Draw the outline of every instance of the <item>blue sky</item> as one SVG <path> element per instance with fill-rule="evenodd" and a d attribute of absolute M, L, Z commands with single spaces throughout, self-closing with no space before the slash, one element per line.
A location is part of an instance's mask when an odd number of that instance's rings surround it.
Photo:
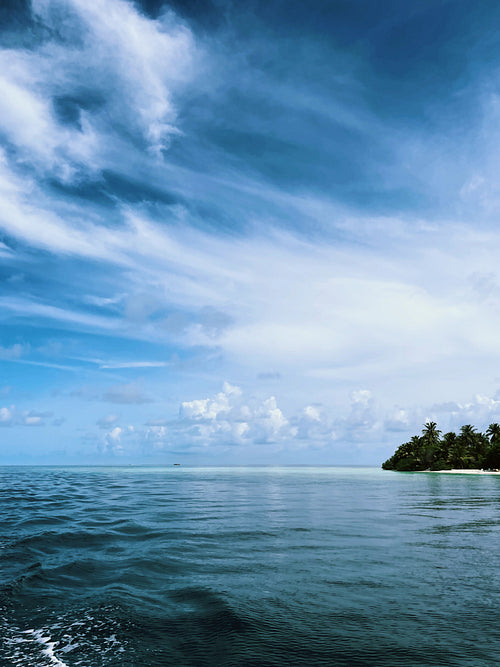
<path fill-rule="evenodd" d="M 0 463 L 379 463 L 431 418 L 445 431 L 470 422 L 481 428 L 500 418 L 500 323 L 499 242 L 500 50 L 497 37 L 499 3 L 454 1 L 316 2 L 128 2 L 124 0 L 11 0 L 0 7 Z"/>

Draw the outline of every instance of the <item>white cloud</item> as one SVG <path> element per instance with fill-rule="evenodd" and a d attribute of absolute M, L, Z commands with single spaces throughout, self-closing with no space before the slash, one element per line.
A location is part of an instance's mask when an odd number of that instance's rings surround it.
<path fill-rule="evenodd" d="M 255 417 L 254 426 L 257 432 L 258 439 L 264 442 L 272 441 L 283 436 L 289 423 L 278 406 L 276 398 L 273 396 L 264 401 L 255 412 Z M 296 432 L 292 429 L 290 432 L 293 436 Z"/>
<path fill-rule="evenodd" d="M 53 413 L 49 411 L 45 411 L 41 412 L 36 410 L 22 410 L 13 405 L 6 407 L 0 407 L 0 426 L 12 427 L 15 426 L 46 426 L 47 420 L 53 417 Z"/>
<path fill-rule="evenodd" d="M 119 420 L 119 416 L 115 414 L 110 414 L 97 419 L 96 425 L 100 428 L 104 429 L 108 429 L 115 424 Z"/>
<path fill-rule="evenodd" d="M 308 451 L 314 456 L 319 455 L 325 463 L 345 462 L 375 464 L 379 463 L 413 435 L 420 434 L 427 420 L 436 421 L 440 430 L 444 433 L 450 430 L 457 432 L 463 424 L 470 423 L 484 431 L 490 422 L 500 422 L 500 397 L 478 396 L 463 404 L 453 403 L 429 406 L 410 405 L 397 406 L 387 409 L 378 402 L 372 392 L 362 387 L 352 392 L 348 406 L 309 404 L 297 410 L 283 410 L 274 396 L 257 397 L 234 385 L 225 382 L 223 390 L 205 398 L 181 402 L 178 419 L 162 419 L 150 420 L 145 424 L 125 425 L 113 414 L 100 419 L 96 424 L 106 432 L 96 437 L 101 454 L 139 455 L 148 457 L 172 453 L 201 454 L 213 460 L 222 455 L 249 457 L 250 451 L 256 462 L 264 460 L 268 452 L 288 454 Z M 3 417 L 7 425 L 12 425 L 14 417 L 9 408 L 0 413 L 0 425 Z"/>
<path fill-rule="evenodd" d="M 0 407 L 0 424 L 3 425 L 11 425 L 13 417 L 13 408 L 4 407 Z"/>
<path fill-rule="evenodd" d="M 110 229 L 99 213 L 92 211 L 84 222 L 80 209 L 58 210 L 61 204 L 37 190 L 35 182 L 14 172 L 5 155 L 0 170 L 0 227 L 28 245 L 60 255 L 74 255 L 106 267 L 113 296 L 93 300 L 94 311 L 89 313 L 87 296 L 73 309 L 16 296 L 1 297 L 0 306 L 17 316 L 50 318 L 70 327 L 112 332 L 116 335 L 159 341 L 173 341 L 189 348 L 200 346 L 220 350 L 229 362 L 250 371 L 254 367 L 277 367 L 288 376 L 322 380 L 380 381 L 381 375 L 413 376 L 405 398 L 411 400 L 411 392 L 426 399 L 426 378 L 430 368 L 445 381 L 450 368 L 477 355 L 500 361 L 496 337 L 500 321 L 500 301 L 496 294 L 497 234 L 449 226 L 446 233 L 417 227 L 413 233 L 409 226 L 395 220 L 374 221 L 371 237 L 367 229 L 365 246 L 307 242 L 282 234 L 250 236 L 241 241 L 232 237 L 214 237 L 199 231 L 169 227 L 148 217 L 140 207 L 125 207 L 119 214 L 121 224 Z M 154 296 L 153 303 L 138 317 L 129 318 L 128 305 L 140 294 Z M 462 395 L 468 388 L 465 383 L 482 388 L 478 380 L 471 379 L 485 364 L 471 363 L 471 372 L 463 373 Z M 96 315 L 95 308 L 105 308 L 110 302 L 114 304 L 113 314 Z M 151 316 L 163 309 L 174 313 L 165 315 L 165 326 Z M 121 283 L 120 298 L 115 297 L 117 270 Z M 432 398 L 444 400 L 446 394 L 441 387 Z M 124 361 L 130 368 L 144 361 Z M 322 400 L 319 389 L 311 400 Z M 168 317 L 179 319 L 174 327 Z"/>
<path fill-rule="evenodd" d="M 123 447 L 121 443 L 121 437 L 124 430 L 120 427 L 116 426 L 110 431 L 105 435 L 104 442 L 105 446 L 103 451 L 107 453 L 111 452 L 119 454 L 123 452 Z"/>
<path fill-rule="evenodd" d="M 158 361 L 149 361 L 145 360 L 143 361 L 126 361 L 106 362 L 100 364 L 100 368 L 104 369 L 108 369 L 147 368 L 160 368 L 168 366 L 168 362 Z"/>
<path fill-rule="evenodd" d="M 42 420 L 41 417 L 37 416 L 33 416 L 27 415 L 24 420 L 25 425 L 30 426 L 38 426 L 42 424 Z"/>
<path fill-rule="evenodd" d="M 84 328 L 107 330 L 119 329 L 120 323 L 114 318 L 113 318 L 76 311 L 30 300 L 7 296 L 5 297 L 0 297 L 0 308 L 30 317 L 36 316 L 43 319 L 58 320 L 70 325 L 73 324 L 79 325 Z"/>
<path fill-rule="evenodd" d="M 123 429 L 119 427 L 114 427 L 108 434 L 109 439 L 115 441 L 119 441 L 121 435 L 123 431 Z"/>
<path fill-rule="evenodd" d="M 101 455 L 115 455 L 122 456 L 134 451 L 137 445 L 135 434 L 135 429 L 133 425 L 120 426 L 116 425 L 100 437 L 97 444 L 97 448 Z"/>
<path fill-rule="evenodd" d="M 211 420 L 218 419 L 222 414 L 231 412 L 234 406 L 234 399 L 241 397 L 241 389 L 226 382 L 225 381 L 222 392 L 221 391 L 213 398 L 199 399 L 183 402 L 180 409 L 180 415 L 181 419 L 195 419 L 193 420 L 204 419 Z"/>
<path fill-rule="evenodd" d="M 65 181 L 91 174 L 105 165 L 110 160 L 120 132 L 139 133 L 153 153 L 159 153 L 168 146 L 169 136 L 177 131 L 173 92 L 192 77 L 196 47 L 190 31 L 171 15 L 165 15 L 155 22 L 142 16 L 132 4 L 123 0 L 95 0 L 88 2 L 77 0 L 33 0 L 32 9 L 38 21 L 47 27 L 48 31 L 58 31 L 62 40 L 44 40 L 31 51 L 0 49 L 0 131 L 17 150 L 20 159 Z M 57 100 L 72 107 L 73 123 L 63 122 L 57 115 Z"/>
<path fill-rule="evenodd" d="M 304 408 L 304 415 L 308 418 L 313 421 L 320 422 L 321 420 L 321 413 L 317 406 L 316 406 L 309 405 Z"/>
<path fill-rule="evenodd" d="M 384 435 L 383 420 L 370 391 L 363 389 L 352 392 L 350 408 L 344 415 L 339 407 L 334 406 L 329 410 L 323 406 L 310 404 L 295 412 L 285 413 L 274 396 L 265 397 L 247 396 L 240 387 L 225 382 L 222 391 L 208 397 L 181 402 L 178 420 L 151 422 L 144 430 L 136 429 L 137 443 L 142 442 L 156 450 L 175 450 L 215 452 L 236 446 L 247 448 L 260 445 L 273 446 L 285 450 L 331 448 L 339 441 L 349 447 L 357 446 L 361 443 L 368 448 L 381 441 Z"/>
<path fill-rule="evenodd" d="M 29 350 L 29 345 L 15 344 L 9 347 L 0 347 L 0 359 L 5 360 L 14 359 L 18 359 Z"/>
<path fill-rule="evenodd" d="M 197 444 L 207 445 L 220 444 L 231 445 L 249 443 L 274 443 L 279 442 L 293 435 L 293 429 L 289 428 L 289 423 L 278 405 L 275 396 L 260 400 L 254 398 L 247 402 L 240 388 L 225 381 L 222 391 L 211 397 L 182 402 L 180 410 L 180 420 L 176 427 L 176 431 L 191 439 Z"/>
<path fill-rule="evenodd" d="M 39 90 L 43 87 L 37 79 L 36 61 L 25 52 L 19 52 L 0 50 L 0 69 L 3 73 L 0 77 L 0 133 L 18 150 L 21 161 L 30 163 L 39 170 L 52 172 L 63 181 L 69 181 L 77 174 L 80 166 L 85 165 L 88 170 L 96 158 L 97 139 L 96 134 L 86 121 L 80 130 L 60 126 L 55 118 L 48 96 Z"/>
<path fill-rule="evenodd" d="M 415 420 L 411 418 L 410 412 L 406 409 L 397 406 L 391 411 L 390 411 L 384 422 L 384 427 L 386 431 L 400 431 L 407 432 Z"/>
<path fill-rule="evenodd" d="M 500 324 L 500 308 L 494 282 L 497 261 L 496 234 L 467 232 L 457 227 L 445 241 L 439 232 L 427 232 L 426 240 L 411 235 L 388 252 L 381 248 L 369 252 L 363 247 L 300 242 L 289 236 L 253 236 L 240 242 L 228 237 L 211 237 L 199 231 L 167 228 L 129 208 L 124 217 L 125 225 L 112 230 L 92 224 L 83 227 L 69 215 L 64 221 L 51 211 L 38 210 L 6 193 L 0 223 L 6 231 L 31 244 L 58 254 L 74 253 L 84 259 L 99 260 L 115 281 L 115 269 L 127 268 L 120 276 L 123 292 L 155 293 L 153 312 L 177 311 L 182 321 L 178 327 L 164 326 L 147 311 L 141 319 L 129 320 L 121 307 L 101 315 L 88 311 L 86 302 L 73 310 L 14 296 L 2 297 L 0 305 L 18 316 L 51 318 L 70 328 L 76 326 L 88 330 L 111 331 L 116 335 L 162 342 L 171 340 L 188 348 L 202 347 L 220 350 L 231 364 L 255 375 L 255 367 L 278 368 L 290 378 L 306 378 L 311 387 L 315 379 L 319 388 L 312 401 L 321 400 L 322 380 L 332 379 L 331 388 L 340 381 L 380 383 L 386 378 L 413 377 L 406 385 L 403 400 L 440 400 L 463 397 L 471 386 L 481 390 L 484 372 L 500 361 L 496 335 Z M 208 306 L 226 317 L 225 326 L 209 330 L 192 315 Z M 449 372 L 470 359 L 470 368 L 459 375 L 458 384 Z M 488 284 L 469 279 L 477 270 L 490 276 Z M 388 391 L 388 404 L 394 403 L 400 390 Z M 429 388 L 427 378 L 430 372 L 439 379 Z M 477 299 L 477 286 L 488 294 Z M 488 366 L 474 358 L 490 358 Z M 9 216 L 12 205 L 19 207 Z"/>

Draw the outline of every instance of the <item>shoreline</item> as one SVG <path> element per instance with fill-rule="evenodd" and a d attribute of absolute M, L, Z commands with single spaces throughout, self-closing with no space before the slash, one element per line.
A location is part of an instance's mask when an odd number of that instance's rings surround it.
<path fill-rule="evenodd" d="M 463 474 L 496 475 L 500 475 L 500 471 L 491 470 L 473 469 L 451 469 L 447 470 L 441 470 L 431 471 L 433 470 L 415 471 L 416 472 L 433 473 L 446 474 Z"/>

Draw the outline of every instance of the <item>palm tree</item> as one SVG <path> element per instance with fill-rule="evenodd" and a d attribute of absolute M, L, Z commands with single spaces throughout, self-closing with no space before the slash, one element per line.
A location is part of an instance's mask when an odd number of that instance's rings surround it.
<path fill-rule="evenodd" d="M 500 424 L 496 423 L 491 423 L 486 431 L 486 435 L 489 437 L 490 441 L 491 444 L 495 444 L 500 438 Z"/>
<path fill-rule="evenodd" d="M 500 467 L 500 425 L 497 423 L 491 423 L 486 432 L 490 439 L 490 445 L 484 458 L 485 467 L 495 469 Z"/>
<path fill-rule="evenodd" d="M 412 436 L 408 445 L 412 453 L 416 455 L 418 452 L 421 446 L 421 437 L 419 436 Z"/>
<path fill-rule="evenodd" d="M 435 440 L 439 440 L 439 436 L 441 431 L 437 429 L 437 423 L 432 421 L 428 421 L 424 424 L 424 428 L 422 432 L 423 437 Z"/>
<path fill-rule="evenodd" d="M 471 442 L 474 434 L 476 431 L 475 427 L 469 424 L 465 425 L 463 425 L 460 430 L 460 436 L 463 436 L 465 442 Z"/>
<path fill-rule="evenodd" d="M 462 426 L 457 439 L 461 445 L 462 449 L 462 463 L 467 467 L 472 467 L 471 464 L 476 458 L 476 443 L 478 434 L 473 426 L 469 424 Z"/>
<path fill-rule="evenodd" d="M 444 469 L 449 468 L 452 464 L 452 454 L 457 436 L 454 432 L 447 432 L 442 437 L 435 453 L 435 458 L 434 465 L 438 467 L 435 469 Z"/>
<path fill-rule="evenodd" d="M 437 422 L 430 421 L 425 424 L 422 432 L 420 457 L 422 464 L 426 467 L 432 464 L 440 444 L 440 437 L 441 431 L 437 429 Z"/>
<path fill-rule="evenodd" d="M 449 461 L 453 468 L 464 468 L 466 451 L 464 442 L 462 438 L 454 433 L 450 433 L 445 436 L 449 449 L 448 451 Z"/>
<path fill-rule="evenodd" d="M 394 455 L 384 462 L 383 467 L 385 469 L 413 469 L 417 463 L 420 439 L 418 436 L 412 436 L 411 441 L 401 444 L 395 452 Z"/>

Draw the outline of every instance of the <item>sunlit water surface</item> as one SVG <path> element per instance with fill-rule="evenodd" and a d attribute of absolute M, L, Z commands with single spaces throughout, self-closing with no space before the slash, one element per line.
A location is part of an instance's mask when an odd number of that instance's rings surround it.
<path fill-rule="evenodd" d="M 500 477 L 486 476 L 395 473 L 366 468 L 186 468 L 182 467 L 48 468 L 0 468 L 0 665 L 119 666 L 219 666 L 329 665 L 338 666 L 500 665 L 500 638 L 498 604 L 500 600 Z"/>

